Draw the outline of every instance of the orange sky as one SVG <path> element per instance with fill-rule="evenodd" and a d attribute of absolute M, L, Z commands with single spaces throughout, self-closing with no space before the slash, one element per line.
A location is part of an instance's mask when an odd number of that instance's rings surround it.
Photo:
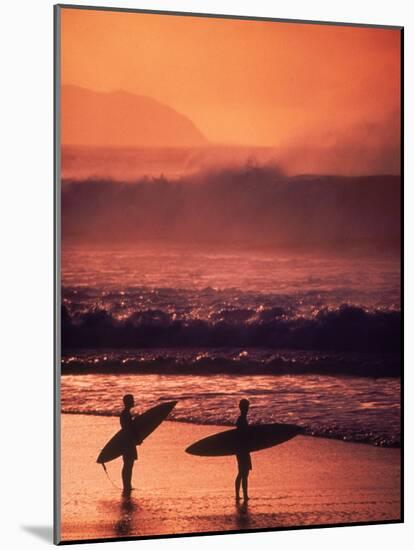
<path fill-rule="evenodd" d="M 356 132 L 360 139 L 381 140 L 395 145 L 399 137 L 400 81 L 400 32 L 396 30 L 173 16 L 87 10 L 62 9 L 62 83 L 76 85 L 99 91 L 125 90 L 157 99 L 189 117 L 210 141 L 216 142 L 280 146 L 311 143 L 317 138 L 328 144 L 339 140 L 348 143 Z"/>

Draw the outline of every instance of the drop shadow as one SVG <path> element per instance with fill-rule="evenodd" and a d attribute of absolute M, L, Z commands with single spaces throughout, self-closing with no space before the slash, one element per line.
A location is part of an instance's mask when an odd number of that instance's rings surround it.
<path fill-rule="evenodd" d="M 53 526 L 34 526 L 22 525 L 21 528 L 23 530 L 46 542 L 53 543 Z"/>

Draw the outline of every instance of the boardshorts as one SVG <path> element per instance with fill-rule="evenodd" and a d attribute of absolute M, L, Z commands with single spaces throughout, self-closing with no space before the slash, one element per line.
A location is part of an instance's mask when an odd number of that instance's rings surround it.
<path fill-rule="evenodd" d="M 247 474 L 251 469 L 252 471 L 252 464 L 251 460 L 250 453 L 244 453 L 236 455 L 237 459 L 239 473 L 243 475 L 243 474 Z"/>

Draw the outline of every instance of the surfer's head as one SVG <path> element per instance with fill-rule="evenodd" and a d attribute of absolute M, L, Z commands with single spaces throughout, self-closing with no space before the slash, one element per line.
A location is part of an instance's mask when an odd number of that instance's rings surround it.
<path fill-rule="evenodd" d="M 239 404 L 239 408 L 242 414 L 247 414 L 247 413 L 249 409 L 249 400 L 244 398 L 240 400 Z"/>
<path fill-rule="evenodd" d="M 124 405 L 126 408 L 130 408 L 134 407 L 134 398 L 132 394 L 127 394 L 123 396 L 123 401 Z"/>

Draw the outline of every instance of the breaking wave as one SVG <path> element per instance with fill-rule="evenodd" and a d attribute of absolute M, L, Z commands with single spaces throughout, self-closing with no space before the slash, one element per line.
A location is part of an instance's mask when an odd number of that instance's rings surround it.
<path fill-rule="evenodd" d="M 285 176 L 276 167 L 251 164 L 247 166 L 206 170 L 177 179 L 144 177 L 133 183 L 95 179 L 79 181 L 65 180 L 62 186 L 62 234 L 66 240 L 97 243 L 132 242 L 140 241 L 218 243 L 262 246 L 266 245 L 311 247 L 320 246 L 327 248 L 337 247 L 368 246 L 369 250 L 382 249 L 400 250 L 400 180 L 399 176 L 379 175 L 355 177 L 331 176 Z"/>
<path fill-rule="evenodd" d="M 124 318 L 116 317 L 106 309 L 94 308 L 70 314 L 66 307 L 62 305 L 62 349 L 79 348 L 233 348 L 257 348 L 359 352 L 401 352 L 401 312 L 394 310 L 368 310 L 345 303 L 337 309 L 323 308 L 312 316 L 296 316 L 281 308 L 274 308 L 266 310 L 240 309 L 222 310 L 209 319 L 193 318 L 180 318 L 174 313 L 159 309 L 136 310 Z"/>

